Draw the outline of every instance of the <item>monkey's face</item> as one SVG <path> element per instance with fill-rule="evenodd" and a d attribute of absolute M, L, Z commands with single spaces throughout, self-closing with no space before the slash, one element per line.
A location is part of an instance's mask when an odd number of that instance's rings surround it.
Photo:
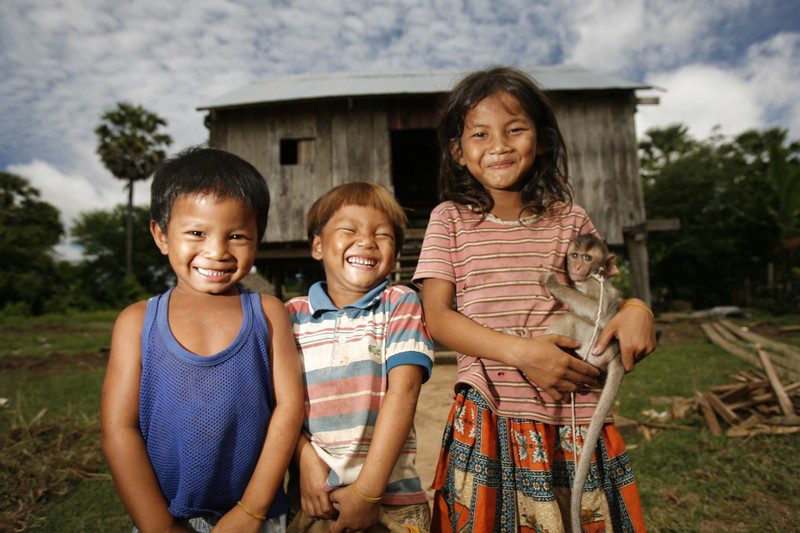
<path fill-rule="evenodd" d="M 605 262 L 602 252 L 598 247 L 593 247 L 586 249 L 573 245 L 569 246 L 567 257 L 567 268 L 570 279 L 574 282 L 583 282 L 590 276 L 598 272 L 604 266 Z"/>

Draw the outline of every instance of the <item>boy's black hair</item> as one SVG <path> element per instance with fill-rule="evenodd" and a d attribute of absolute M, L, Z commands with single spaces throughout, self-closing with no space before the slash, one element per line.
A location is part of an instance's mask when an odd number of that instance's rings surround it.
<path fill-rule="evenodd" d="M 458 164 L 451 152 L 453 143 L 459 143 L 464 130 L 467 114 L 483 99 L 499 93 L 508 93 L 518 101 L 535 126 L 538 146 L 545 150 L 536 156 L 534 164 L 524 177 L 521 192 L 523 212 L 544 213 L 555 201 L 572 202 L 572 190 L 568 180 L 566 148 L 549 100 L 540 87 L 526 73 L 511 67 L 494 67 L 471 73 L 458 83 L 451 92 L 437 122 L 437 133 L 441 152 L 438 185 L 440 199 L 471 206 L 484 215 L 489 213 L 495 204 L 490 194 L 469 172 L 466 167 Z"/>
<path fill-rule="evenodd" d="M 173 205 L 177 198 L 186 195 L 205 193 L 213 194 L 219 199 L 232 199 L 239 200 L 256 214 L 258 237 L 260 242 L 266 228 L 270 199 L 270 194 L 265 180 L 255 167 L 243 159 L 231 153 L 211 148 L 191 147 L 167 160 L 155 173 L 151 187 L 151 218 L 156 221 L 162 230 L 166 233 Z"/>

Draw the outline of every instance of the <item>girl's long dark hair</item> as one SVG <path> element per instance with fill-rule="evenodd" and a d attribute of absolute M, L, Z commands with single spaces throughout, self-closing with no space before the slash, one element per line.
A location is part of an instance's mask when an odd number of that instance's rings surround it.
<path fill-rule="evenodd" d="M 482 99 L 504 91 L 516 98 L 536 127 L 537 143 L 544 151 L 536 156 L 534 164 L 524 177 L 521 192 L 523 208 L 520 217 L 524 213 L 542 214 L 556 201 L 571 203 L 573 191 L 568 179 L 568 170 L 566 148 L 549 100 L 544 93 L 530 77 L 518 69 L 507 67 L 494 67 L 486 70 L 473 72 L 460 81 L 451 92 L 438 120 L 437 131 L 441 154 L 438 181 L 439 196 L 442 201 L 447 200 L 468 206 L 485 215 L 494 207 L 494 201 L 489 192 L 469 172 L 466 167 L 458 164 L 452 156 L 451 149 L 453 143 L 459 143 L 464 129 L 467 115 Z"/>

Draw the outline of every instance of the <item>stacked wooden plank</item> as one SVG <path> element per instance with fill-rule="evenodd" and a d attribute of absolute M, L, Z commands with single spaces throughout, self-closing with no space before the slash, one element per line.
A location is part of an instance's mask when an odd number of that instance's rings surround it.
<path fill-rule="evenodd" d="M 754 333 L 747 328 L 738 326 L 725 319 L 703 323 L 701 327 L 711 341 L 726 351 L 758 366 L 762 366 L 762 357 L 758 352 L 765 352 L 775 372 L 793 381 L 800 379 L 800 348 Z"/>
<path fill-rule="evenodd" d="M 700 326 L 711 341 L 726 351 L 761 367 L 762 371 L 750 370 L 733 375 L 731 383 L 714 387 L 687 400 L 688 405 L 698 410 L 712 434 L 720 436 L 747 437 L 762 434 L 785 434 L 800 433 L 800 348 L 786 344 L 752 332 L 748 328 L 738 326 L 726 319 L 705 323 Z"/>
<path fill-rule="evenodd" d="M 762 434 L 788 434 L 800 432 L 800 417 L 796 413 L 800 412 L 800 381 L 790 383 L 779 380 L 773 370 L 761 372 L 751 370 L 735 374 L 731 383 L 714 387 L 690 400 L 700 412 L 712 434 L 719 436 L 724 434 L 731 437 L 746 437 Z M 765 368 L 770 367 L 767 354 Z"/>

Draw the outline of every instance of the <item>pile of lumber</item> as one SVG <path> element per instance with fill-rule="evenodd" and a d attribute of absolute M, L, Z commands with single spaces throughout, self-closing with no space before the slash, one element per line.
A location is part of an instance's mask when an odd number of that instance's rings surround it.
<path fill-rule="evenodd" d="M 733 381 L 728 384 L 717 386 L 688 400 L 698 409 L 712 434 L 719 436 L 724 434 L 730 437 L 748 437 L 761 434 L 790 434 L 800 432 L 800 417 L 796 413 L 800 412 L 800 380 L 792 383 L 781 381 L 776 375 L 765 352 L 761 351 L 765 358 L 765 372 L 751 371 L 740 372 L 732 377 Z"/>
<path fill-rule="evenodd" d="M 701 324 L 702 329 L 710 340 L 725 351 L 761 367 L 761 361 L 760 350 L 768 353 L 770 361 L 776 372 L 792 380 L 800 380 L 800 348 L 754 333 L 746 327 L 740 327 L 725 319 Z"/>
<path fill-rule="evenodd" d="M 744 437 L 760 434 L 787 434 L 800 432 L 800 348 L 754 333 L 747 328 L 738 326 L 727 320 L 721 320 L 703 323 L 701 327 L 711 341 L 728 352 L 761 367 L 764 372 L 752 371 L 742 372 L 734 376 L 732 383 L 715 387 L 704 393 L 699 393 L 694 400 L 711 432 L 716 435 L 723 435 L 723 426 L 727 426 L 725 434 L 729 436 Z M 790 381 L 782 381 L 780 376 L 786 377 Z"/>

